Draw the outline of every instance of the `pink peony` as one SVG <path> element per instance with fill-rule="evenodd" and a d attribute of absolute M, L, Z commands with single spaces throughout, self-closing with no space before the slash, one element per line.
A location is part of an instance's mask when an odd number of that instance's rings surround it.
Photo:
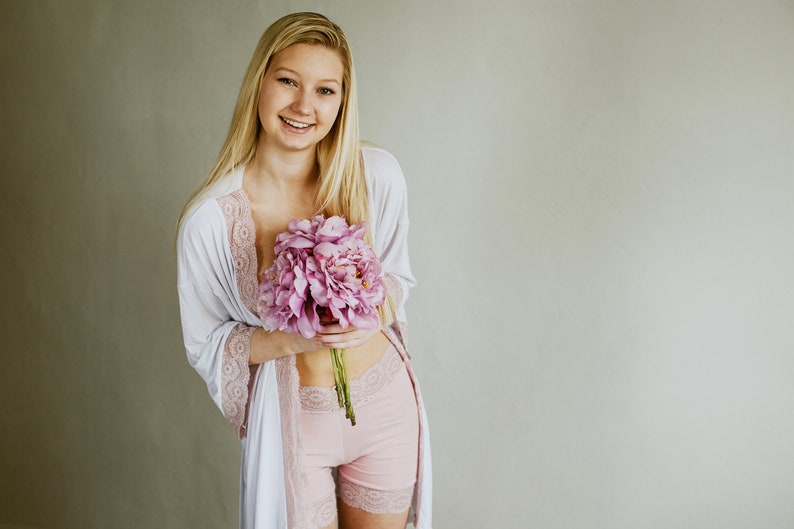
<path fill-rule="evenodd" d="M 323 329 L 319 318 L 324 312 L 344 328 L 351 326 L 363 329 L 374 329 L 379 326 L 378 307 L 385 302 L 386 291 L 380 262 L 370 246 L 364 241 L 365 223 L 349 226 L 343 217 L 335 216 L 326 218 L 319 214 L 311 219 L 291 220 L 287 230 L 277 236 L 275 248 L 276 258 L 273 264 L 262 276 L 259 287 L 258 308 L 261 319 L 267 328 L 300 333 L 308 339 Z"/>

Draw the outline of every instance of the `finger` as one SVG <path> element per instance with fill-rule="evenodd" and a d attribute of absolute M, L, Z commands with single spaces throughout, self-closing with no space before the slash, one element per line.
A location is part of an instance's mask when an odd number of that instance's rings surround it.
<path fill-rule="evenodd" d="M 356 329 L 337 334 L 322 335 L 322 339 L 326 347 L 345 348 L 358 346 L 367 342 L 374 333 L 370 331 Z"/>
<path fill-rule="evenodd" d="M 355 330 L 353 327 L 349 326 L 346 329 L 337 323 L 323 325 L 323 330 L 317 335 L 328 335 L 339 334 Z"/>
<path fill-rule="evenodd" d="M 326 334 L 318 335 L 326 346 L 333 346 L 339 348 L 352 346 L 348 344 L 354 343 L 358 344 L 362 343 L 362 332 L 355 330 L 349 330 L 334 334 Z"/>
<path fill-rule="evenodd" d="M 356 340 L 348 336 L 333 335 L 323 338 L 322 342 L 324 347 L 345 348 L 351 347 L 354 345 L 350 345 L 356 341 Z"/>

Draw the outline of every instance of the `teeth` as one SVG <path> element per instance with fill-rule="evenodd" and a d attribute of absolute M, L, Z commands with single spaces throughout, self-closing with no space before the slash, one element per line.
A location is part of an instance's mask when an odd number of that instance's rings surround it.
<path fill-rule="evenodd" d="M 307 124 L 293 121 L 283 117 L 281 117 L 282 120 L 288 124 L 296 128 L 306 128 L 310 126 L 310 124 Z"/>

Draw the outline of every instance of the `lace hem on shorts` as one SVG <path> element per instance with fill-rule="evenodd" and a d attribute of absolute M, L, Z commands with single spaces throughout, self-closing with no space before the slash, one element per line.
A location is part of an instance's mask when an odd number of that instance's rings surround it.
<path fill-rule="evenodd" d="M 348 482 L 343 480 L 339 485 L 337 494 L 346 505 L 364 510 L 373 514 L 400 513 L 407 511 L 411 506 L 414 490 L 414 485 L 403 489 L 388 491 L 373 489 Z"/>
<path fill-rule="evenodd" d="M 389 345 L 378 362 L 369 368 L 357 379 L 350 381 L 351 399 L 355 406 L 363 405 L 373 398 L 378 391 L 390 383 L 397 374 L 403 364 L 403 360 L 393 346 Z M 300 394 L 301 406 L 304 412 L 311 413 L 329 413 L 339 409 L 338 399 L 335 388 L 331 388 L 315 386 L 302 386 L 299 388 Z"/>

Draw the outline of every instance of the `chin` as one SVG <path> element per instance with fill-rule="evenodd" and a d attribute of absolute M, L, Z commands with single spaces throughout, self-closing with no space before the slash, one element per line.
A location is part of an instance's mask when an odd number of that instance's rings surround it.
<path fill-rule="evenodd" d="M 311 141 L 307 142 L 286 142 L 282 144 L 282 149 L 289 151 L 298 152 L 316 148 L 319 141 Z"/>

